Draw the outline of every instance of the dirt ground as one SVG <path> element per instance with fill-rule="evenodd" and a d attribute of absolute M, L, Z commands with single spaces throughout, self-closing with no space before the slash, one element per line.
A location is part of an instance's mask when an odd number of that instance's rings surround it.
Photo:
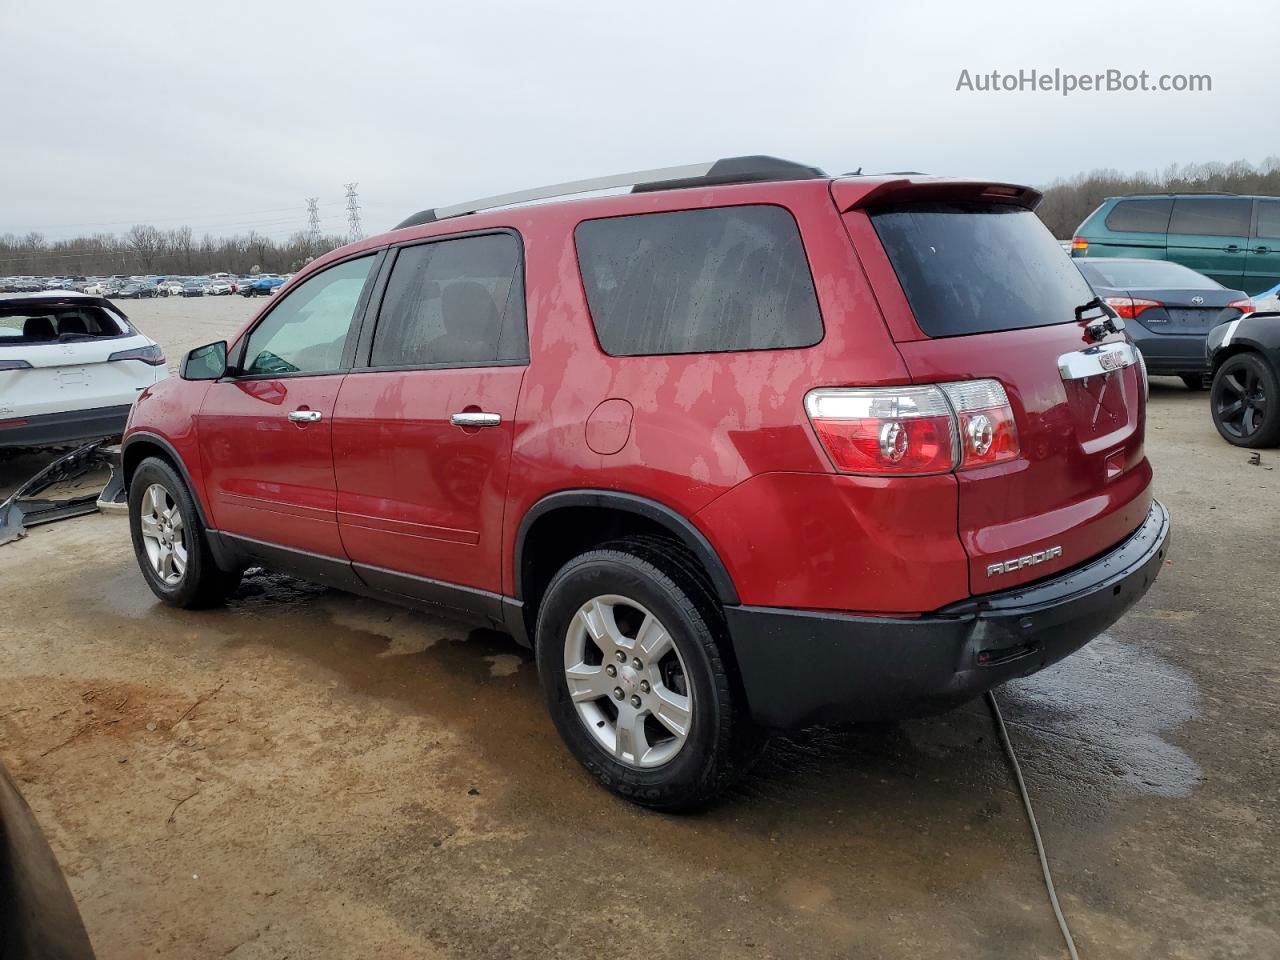
<path fill-rule="evenodd" d="M 251 575 L 226 609 L 191 614 L 158 605 L 135 568 L 124 517 L 97 515 L 40 528 L 0 552 L 0 758 L 12 769 L 64 866 L 101 959 L 556 957 L 1057 958 L 1065 955 L 1043 890 L 1028 828 L 982 703 L 937 718 L 844 731 L 817 730 L 773 743 L 754 777 L 708 813 L 682 818 L 645 813 L 599 790 L 563 750 L 542 708 L 530 657 L 506 638 L 263 573 Z M 1085 958 L 1266 958 L 1280 956 L 1280 840 L 1277 836 L 1278 683 L 1275 584 L 1280 581 L 1280 451 L 1264 452 L 1259 467 L 1215 436 L 1203 398 L 1168 380 L 1154 387 L 1148 448 L 1175 525 L 1172 559 L 1145 601 L 1111 631 L 1063 664 L 1000 691 L 1080 953 Z M 125 308 L 177 360 L 182 349 L 226 335 L 257 306 L 238 299 L 145 301 Z M 11 487 L 22 464 L 0 462 L 0 481 Z"/>

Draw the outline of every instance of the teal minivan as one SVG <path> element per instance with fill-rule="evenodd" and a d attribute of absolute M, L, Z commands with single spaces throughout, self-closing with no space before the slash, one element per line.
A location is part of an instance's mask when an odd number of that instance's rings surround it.
<path fill-rule="evenodd" d="M 1072 241 L 1072 257 L 1137 257 L 1172 260 L 1206 275 L 1228 288 L 1242 289 L 1252 296 L 1280 284 L 1280 198 L 1215 194 L 1166 194 L 1107 198 L 1079 227 Z"/>

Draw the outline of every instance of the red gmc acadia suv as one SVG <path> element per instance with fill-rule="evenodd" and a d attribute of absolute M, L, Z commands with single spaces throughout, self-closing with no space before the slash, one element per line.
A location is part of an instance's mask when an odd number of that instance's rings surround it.
<path fill-rule="evenodd" d="M 1143 450 L 1147 380 L 1140 356 L 1032 210 L 1040 195 L 1016 185 L 901 175 L 828 177 L 814 168 L 766 157 L 745 157 L 513 194 L 416 214 L 392 232 L 335 250 L 304 269 L 233 339 L 192 350 L 180 372 L 141 393 L 123 440 L 133 543 L 145 580 L 162 600 L 189 608 L 222 600 L 249 564 L 499 627 L 534 648 L 550 714 L 571 751 L 609 789 L 646 806 L 672 810 L 707 802 L 745 767 L 766 729 L 934 712 L 1062 659 L 1112 624 L 1155 581 L 1168 548 L 1169 514 L 1152 496 L 1152 472 Z M 630 193 L 546 203 L 527 202 L 623 185 Z"/>

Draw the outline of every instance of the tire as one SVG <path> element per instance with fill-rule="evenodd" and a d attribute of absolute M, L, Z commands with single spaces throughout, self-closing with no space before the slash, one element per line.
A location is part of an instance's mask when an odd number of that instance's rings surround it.
<path fill-rule="evenodd" d="M 1189 375 L 1182 375 L 1181 378 L 1188 390 L 1193 391 L 1200 391 L 1206 389 L 1209 385 L 1210 375 L 1194 374 Z"/>
<path fill-rule="evenodd" d="M 170 463 L 152 456 L 142 461 L 133 474 L 129 490 L 129 516 L 131 537 L 137 562 L 149 587 L 158 598 L 171 605 L 188 609 L 207 607 L 221 603 L 240 581 L 241 571 L 225 572 L 215 564 L 197 509 L 185 484 Z M 154 526 L 155 515 L 167 516 L 171 525 Z M 169 561 L 163 561 L 167 551 Z"/>
<path fill-rule="evenodd" d="M 711 802 L 746 770 L 763 740 L 746 715 L 745 704 L 730 661 L 727 636 L 717 601 L 675 544 L 646 537 L 612 542 L 572 559 L 551 580 L 539 609 L 535 634 L 539 675 L 552 719 L 571 753 L 605 788 L 638 805 L 670 812 L 694 809 Z M 651 661 L 644 652 L 647 643 L 657 652 Z M 572 682 L 580 699 L 576 703 L 569 689 Z"/>
<path fill-rule="evenodd" d="M 1280 444 L 1280 381 L 1274 368 L 1259 353 L 1247 352 L 1229 357 L 1215 373 L 1210 394 L 1210 406 L 1214 424 L 1221 436 L 1231 444 L 1245 448 L 1273 447 Z"/>

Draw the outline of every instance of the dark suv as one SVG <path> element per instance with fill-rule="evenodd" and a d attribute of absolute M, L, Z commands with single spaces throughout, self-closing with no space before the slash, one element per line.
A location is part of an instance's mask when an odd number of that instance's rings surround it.
<path fill-rule="evenodd" d="M 551 715 L 575 756 L 608 788 L 646 805 L 673 810 L 707 801 L 743 769 L 765 729 L 938 711 L 1052 663 L 1087 643 L 1143 594 L 1159 573 L 1170 529 L 1143 451 L 1146 380 L 1139 356 L 1032 211 L 1040 195 L 1022 186 L 908 176 L 831 178 L 797 163 L 752 157 L 532 191 L 422 212 L 389 233 L 332 252 L 301 271 L 235 338 L 191 351 L 180 374 L 142 393 L 123 441 L 134 547 L 145 579 L 161 599 L 188 608 L 221 600 L 250 563 L 500 627 L 534 648 Z M 631 184 L 629 194 L 520 206 L 525 201 Z"/>

